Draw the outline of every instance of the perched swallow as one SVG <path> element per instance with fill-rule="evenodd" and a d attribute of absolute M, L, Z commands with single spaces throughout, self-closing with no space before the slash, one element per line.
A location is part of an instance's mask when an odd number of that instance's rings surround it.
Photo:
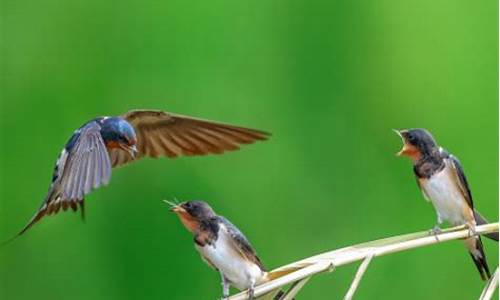
<path fill-rule="evenodd" d="M 172 206 L 171 211 L 175 212 L 184 226 L 194 235 L 194 239 L 195 247 L 198 251 L 205 262 L 220 273 L 223 287 L 223 298 L 229 297 L 229 287 L 233 286 L 240 290 L 248 290 L 249 299 L 253 299 L 254 291 L 254 287 L 259 284 L 267 281 L 267 273 L 265 268 L 249 241 L 238 228 L 225 218 L 216 214 L 213 210 L 207 203 L 200 201 L 189 201 L 178 204 L 175 204 L 165 201 Z"/>
<path fill-rule="evenodd" d="M 83 218 L 84 215 L 84 197 L 93 190 L 109 183 L 112 168 L 120 166 L 147 156 L 156 158 L 162 156 L 172 158 L 182 155 L 190 156 L 212 154 L 220 154 L 226 151 L 239 150 L 239 144 L 250 144 L 258 140 L 266 140 L 269 134 L 262 131 L 159 111 L 147 110 L 133 110 L 121 116 L 115 117 L 99 117 L 88 122 L 75 131 L 61 152 L 57 160 L 48 192 L 40 208 L 18 235 L 22 234 L 45 215 L 56 214 L 61 209 L 66 210 L 70 208 L 75 211 L 80 207 Z"/>
<path fill-rule="evenodd" d="M 471 192 L 465 175 L 458 159 L 442 148 L 438 146 L 432 135 L 426 129 L 408 129 L 406 130 L 394 130 L 402 138 L 404 146 L 398 155 L 409 157 L 413 163 L 413 169 L 417 179 L 417 183 L 425 198 L 432 203 L 437 213 L 437 223 L 431 232 L 437 234 L 440 230 L 440 226 L 444 220 L 455 226 L 465 225 L 475 235 L 475 225 L 488 223 L 479 213 L 475 212 Z M 483 280 L 491 277 L 480 236 L 472 236 L 464 240 L 465 244 Z M 485 236 L 498 241 L 498 233 Z"/>

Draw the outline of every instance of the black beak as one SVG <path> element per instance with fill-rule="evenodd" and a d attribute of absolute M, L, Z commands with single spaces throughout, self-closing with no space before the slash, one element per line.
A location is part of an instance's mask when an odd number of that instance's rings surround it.
<path fill-rule="evenodd" d="M 401 130 L 396 129 L 392 129 L 394 132 L 402 138 L 402 135 Z"/>
<path fill-rule="evenodd" d="M 401 130 L 393 129 L 394 132 L 399 135 L 402 140 L 403 144 L 403 146 L 401 150 L 397 153 L 395 154 L 398 156 L 402 156 L 409 152 L 410 150 L 410 149 L 406 141 L 404 134 L 407 133 L 407 130 Z"/>
<path fill-rule="evenodd" d="M 136 146 L 134 145 L 130 146 L 125 146 L 124 148 L 132 158 L 133 159 L 135 159 L 136 158 L 137 150 Z"/>

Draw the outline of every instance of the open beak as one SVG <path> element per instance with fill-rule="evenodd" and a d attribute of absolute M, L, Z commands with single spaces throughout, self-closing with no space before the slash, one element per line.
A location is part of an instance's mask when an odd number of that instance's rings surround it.
<path fill-rule="evenodd" d="M 395 154 L 398 156 L 402 156 L 410 152 L 410 149 L 403 135 L 406 131 L 407 130 L 401 130 L 393 129 L 394 132 L 399 135 L 402 140 L 403 144 L 403 145 L 402 149 L 398 152 Z"/>
<path fill-rule="evenodd" d="M 395 155 L 399 156 L 403 156 L 408 155 L 411 151 L 412 153 L 412 151 L 406 143 L 402 146 L 404 147 Z"/>
<path fill-rule="evenodd" d="M 122 144 L 121 148 L 127 152 L 132 158 L 133 159 L 135 159 L 137 153 L 137 149 L 135 145 L 131 145 L 131 146 Z"/>
<path fill-rule="evenodd" d="M 177 213 L 179 213 L 186 212 L 184 208 L 179 204 L 171 201 L 166 200 L 162 200 L 170 206 L 170 211 Z"/>
<path fill-rule="evenodd" d="M 396 129 L 392 129 L 394 132 L 402 138 L 403 138 L 401 131 L 401 130 Z"/>

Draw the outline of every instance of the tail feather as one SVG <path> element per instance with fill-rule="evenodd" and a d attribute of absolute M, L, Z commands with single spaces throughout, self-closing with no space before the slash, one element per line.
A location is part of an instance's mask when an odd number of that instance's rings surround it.
<path fill-rule="evenodd" d="M 47 205 L 44 203 L 40 208 L 30 220 L 24 227 L 17 235 L 18 236 L 22 235 L 43 217 L 47 214 Z"/>
<path fill-rule="evenodd" d="M 4 246 L 10 243 L 23 234 L 42 218 L 47 215 L 55 214 L 59 211 L 58 207 L 56 210 L 49 202 L 44 202 L 42 205 L 25 226 L 15 235 L 4 242 L 0 243 L 0 247 Z M 85 222 L 85 212 L 84 201 L 83 199 L 76 202 L 68 202 L 70 203 L 62 202 L 62 203 L 66 204 L 66 209 L 64 205 L 62 209 L 66 210 L 68 205 L 74 210 L 72 211 L 77 211 L 78 206 L 80 207 L 81 217 L 83 222 Z"/>
<path fill-rule="evenodd" d="M 283 296 L 284 297 L 285 296 L 285 292 L 283 290 L 279 290 L 277 294 L 274 296 L 273 300 L 281 300 Z M 294 300 L 295 300 L 295 298 L 291 299 Z"/>
<path fill-rule="evenodd" d="M 482 280 L 486 280 L 490 278 L 491 274 L 488 266 L 481 239 L 480 237 L 473 237 L 465 240 L 466 245 L 469 249 L 469 253 L 475 264 L 481 276 Z"/>
<path fill-rule="evenodd" d="M 278 278 L 287 275 L 299 269 L 290 268 L 290 269 L 283 270 L 279 271 L 275 271 L 266 273 L 266 282 L 271 281 Z M 285 295 L 286 294 L 284 290 L 280 290 L 276 292 L 272 298 L 274 300 L 281 300 Z M 295 298 L 291 299 L 295 300 Z"/>
<path fill-rule="evenodd" d="M 12 242 L 27 231 L 29 229 L 36 223 L 45 215 L 46 215 L 47 209 L 45 204 L 41 206 L 41 207 L 30 220 L 18 233 L 7 240 L 1 243 L 0 246 L 4 246 L 11 243 Z"/>

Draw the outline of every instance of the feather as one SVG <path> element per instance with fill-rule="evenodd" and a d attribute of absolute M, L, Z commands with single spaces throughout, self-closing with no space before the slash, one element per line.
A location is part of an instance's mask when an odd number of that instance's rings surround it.
<path fill-rule="evenodd" d="M 111 166 L 106 148 L 103 140 L 100 134 L 100 125 L 94 120 L 81 127 L 70 140 L 61 154 L 56 164 L 53 179 L 49 191 L 40 208 L 18 235 L 22 234 L 45 215 L 56 214 L 62 209 L 66 211 L 69 207 L 75 212 L 78 208 L 77 203 L 80 203 L 80 208 L 83 209 L 83 199 L 93 188 L 97 188 L 108 182 L 111 174 Z M 94 174 L 102 174 L 102 176 L 97 176 Z"/>
<path fill-rule="evenodd" d="M 212 154 L 218 154 L 228 151 L 234 151 L 239 149 L 238 144 L 249 144 L 261 140 L 266 140 L 270 134 L 263 131 L 226 124 L 179 115 L 161 111 L 143 110 L 133 110 L 121 116 L 134 127 L 137 138 L 137 152 L 136 159 L 148 156 L 153 157 L 166 156 L 172 158 L 182 155 L 189 156 Z M 122 151 L 117 151 L 108 149 L 113 167 L 128 163 L 133 160 L 130 156 L 121 156 Z"/>

